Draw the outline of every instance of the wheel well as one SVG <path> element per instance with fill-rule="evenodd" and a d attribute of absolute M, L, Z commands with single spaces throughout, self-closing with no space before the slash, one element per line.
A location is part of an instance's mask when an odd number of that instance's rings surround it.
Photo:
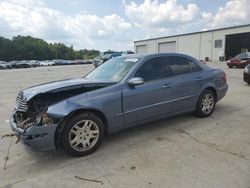
<path fill-rule="evenodd" d="M 88 112 L 92 113 L 97 116 L 101 119 L 104 125 L 105 133 L 103 134 L 107 135 L 108 123 L 106 118 L 104 114 L 101 112 L 97 110 L 89 109 L 80 109 L 76 110 L 70 113 L 69 115 L 62 119 L 57 128 L 55 135 L 55 144 L 57 149 L 60 143 L 60 140 L 61 134 L 65 125 L 66 125 L 68 120 L 74 116 L 81 113 L 88 113 Z"/>
<path fill-rule="evenodd" d="M 210 90 L 214 92 L 213 93 L 215 94 L 215 99 L 217 102 L 217 92 L 215 88 L 213 87 L 209 87 L 205 89 L 202 91 L 206 90 Z"/>

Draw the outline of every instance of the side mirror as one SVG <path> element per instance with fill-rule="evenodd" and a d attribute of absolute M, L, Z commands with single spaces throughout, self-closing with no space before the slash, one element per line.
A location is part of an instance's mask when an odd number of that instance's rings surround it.
<path fill-rule="evenodd" d="M 140 77 L 133 77 L 135 78 L 131 78 L 128 82 L 129 85 L 132 86 L 142 85 L 144 83 L 144 79 Z"/>

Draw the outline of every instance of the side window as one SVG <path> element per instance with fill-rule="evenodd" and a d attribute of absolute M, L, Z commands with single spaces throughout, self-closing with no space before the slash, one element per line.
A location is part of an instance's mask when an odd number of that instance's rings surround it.
<path fill-rule="evenodd" d="M 134 76 L 137 77 L 141 77 L 143 78 L 145 82 L 150 81 L 151 81 L 164 78 L 170 76 L 170 71 L 169 67 L 167 63 L 163 57 L 156 57 L 158 58 L 153 58 L 144 63 L 137 71 Z"/>
<path fill-rule="evenodd" d="M 188 59 L 184 58 L 185 57 L 172 56 L 168 58 L 170 63 L 171 73 L 172 71 L 172 76 L 183 74 L 190 73 L 191 71 L 191 67 L 190 67 Z"/>
<path fill-rule="evenodd" d="M 196 72 L 201 71 L 201 68 L 195 63 L 191 61 L 189 61 L 189 63 L 191 67 L 192 72 Z"/>

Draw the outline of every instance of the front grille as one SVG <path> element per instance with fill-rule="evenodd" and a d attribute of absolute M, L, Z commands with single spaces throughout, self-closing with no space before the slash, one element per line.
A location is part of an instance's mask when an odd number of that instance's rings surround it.
<path fill-rule="evenodd" d="M 20 92 L 17 97 L 16 100 L 15 107 L 18 111 L 25 112 L 28 110 L 28 104 L 27 103 L 25 99 L 24 101 L 23 94 L 24 93 Z"/>

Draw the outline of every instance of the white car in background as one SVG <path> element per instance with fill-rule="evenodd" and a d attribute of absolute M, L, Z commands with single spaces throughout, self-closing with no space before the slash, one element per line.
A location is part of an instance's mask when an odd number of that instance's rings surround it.
<path fill-rule="evenodd" d="M 50 61 L 46 60 L 48 61 L 42 61 L 40 62 L 40 66 L 51 66 L 55 65 L 55 62 L 54 61 Z"/>

